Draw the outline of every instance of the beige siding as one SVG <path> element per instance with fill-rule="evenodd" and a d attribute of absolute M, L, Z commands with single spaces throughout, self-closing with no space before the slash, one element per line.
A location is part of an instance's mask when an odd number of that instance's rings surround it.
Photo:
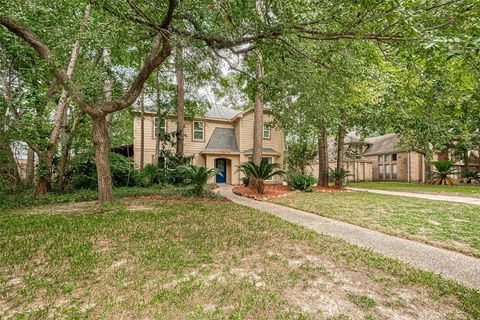
<path fill-rule="evenodd" d="M 422 182 L 423 176 L 423 155 L 414 151 L 408 152 L 397 152 L 397 181 Z M 372 168 L 372 175 L 374 181 L 379 181 L 378 155 L 371 155 L 369 156 L 364 156 L 364 158 L 373 161 Z"/>
<path fill-rule="evenodd" d="M 372 181 L 372 163 L 363 161 L 344 161 L 344 168 L 350 172 L 353 176 L 348 177 L 348 181 Z M 318 178 L 318 171 L 319 173 L 318 163 L 314 163 L 307 167 L 307 172 L 311 174 L 316 178 Z M 329 161 L 329 168 L 334 169 L 336 168 L 336 161 Z"/>
<path fill-rule="evenodd" d="M 243 154 L 243 152 L 253 147 L 253 137 L 254 115 L 253 110 L 243 114 L 243 116 L 238 120 L 239 144 L 239 148 L 242 153 L 240 159 L 241 163 L 248 161 L 249 155 Z M 270 139 L 263 139 L 263 148 L 272 148 L 280 154 L 279 156 L 273 156 L 273 163 L 278 163 L 283 167 L 284 136 L 282 131 L 276 128 L 271 128 L 271 132 Z M 272 122 L 272 116 L 268 114 L 264 114 L 264 122 Z M 275 177 L 273 183 L 281 183 L 284 179 L 280 177 Z M 268 157 L 272 155 L 264 155 Z"/>
<path fill-rule="evenodd" d="M 236 168 L 240 163 L 248 161 L 249 156 L 242 152 L 253 147 L 253 112 L 250 111 L 237 118 L 234 122 L 208 119 L 203 120 L 205 133 L 204 141 L 194 141 L 192 136 L 193 132 L 193 121 L 185 121 L 185 144 L 184 151 L 187 156 L 196 155 L 192 164 L 214 168 L 215 164 L 215 159 L 222 158 L 227 159 L 227 182 L 234 184 L 240 183 L 241 174 L 236 172 Z M 229 128 L 233 128 L 236 134 L 240 155 L 225 154 L 205 155 L 199 155 L 205 148 L 213 132 L 216 127 Z M 144 125 L 145 129 L 144 134 L 144 158 L 145 164 L 153 163 L 155 154 L 154 115 L 149 114 L 144 117 Z M 272 127 L 271 132 L 271 138 L 263 140 L 264 148 L 271 148 L 277 151 L 281 155 L 277 156 L 273 156 L 273 162 L 283 164 L 283 154 L 284 144 L 282 131 Z M 138 167 L 140 162 L 141 126 L 141 117 L 137 116 L 134 120 L 134 157 L 135 163 Z M 174 118 L 167 119 L 166 128 L 167 132 L 172 132 L 176 131 L 176 123 Z M 282 183 L 282 178 L 276 177 L 273 183 Z M 265 114 L 265 122 L 271 121 L 271 116 Z M 213 177 L 210 182 L 216 181 Z"/>
<path fill-rule="evenodd" d="M 193 164 L 205 166 L 205 158 L 199 154 L 204 150 L 212 134 L 215 127 L 233 128 L 233 124 L 225 122 L 208 120 L 209 121 L 203 120 L 204 124 L 204 141 L 193 141 L 192 131 L 193 121 L 186 121 L 184 130 L 185 136 L 184 154 L 188 156 L 195 155 Z M 144 120 L 145 130 L 144 144 L 145 146 L 145 164 L 152 163 L 152 156 L 155 152 L 155 146 L 156 142 L 154 132 L 154 116 L 150 115 L 146 115 Z M 134 122 L 134 145 L 135 163 L 138 165 L 140 161 L 140 147 L 141 117 L 135 117 Z M 167 132 L 175 132 L 177 128 L 175 119 L 168 119 L 166 125 Z"/>

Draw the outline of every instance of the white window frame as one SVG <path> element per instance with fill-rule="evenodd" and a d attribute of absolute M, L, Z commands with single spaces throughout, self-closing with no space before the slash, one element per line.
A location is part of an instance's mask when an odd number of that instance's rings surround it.
<path fill-rule="evenodd" d="M 262 131 L 263 131 L 262 135 L 263 139 L 271 139 L 271 128 L 269 124 L 267 123 L 263 123 Z M 268 135 L 265 135 L 266 132 L 268 132 Z"/>
<path fill-rule="evenodd" d="M 166 119 L 162 118 L 155 117 L 154 120 L 154 129 L 155 137 L 160 134 L 159 128 L 162 128 L 163 126 L 163 133 L 166 133 L 167 131 L 167 124 Z M 159 121 L 163 121 L 163 125 L 162 126 L 158 126 L 161 124 L 160 123 Z"/>
<path fill-rule="evenodd" d="M 192 140 L 195 141 L 201 141 L 201 142 L 205 141 L 205 123 L 202 121 L 193 121 L 192 124 Z M 197 132 L 201 132 L 202 134 L 202 138 L 200 139 L 195 138 L 195 133 Z M 196 123 L 200 123 L 202 127 L 202 129 L 195 129 L 195 125 Z"/>

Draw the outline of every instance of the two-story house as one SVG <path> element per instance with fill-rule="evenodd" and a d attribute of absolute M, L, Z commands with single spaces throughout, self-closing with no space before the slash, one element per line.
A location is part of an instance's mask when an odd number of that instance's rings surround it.
<path fill-rule="evenodd" d="M 428 179 L 425 166 L 425 155 L 415 150 L 402 147 L 400 141 L 400 136 L 396 134 L 387 134 L 385 135 L 372 137 L 361 140 L 354 136 L 348 136 L 345 140 L 345 148 L 351 150 L 356 155 L 352 157 L 345 156 L 344 168 L 350 171 L 351 175 L 347 181 L 394 181 L 417 182 L 424 182 Z M 332 138 L 329 142 L 329 167 L 333 169 L 336 165 L 335 157 L 336 155 L 336 148 L 334 140 Z M 470 156 L 469 166 L 474 169 L 480 168 L 480 164 L 477 156 L 472 152 Z M 435 152 L 432 160 L 444 160 L 452 157 L 444 152 Z M 463 161 L 458 161 L 453 165 L 459 172 L 452 177 L 460 178 L 460 169 L 463 165 Z M 313 164 L 309 167 L 309 171 L 316 176 L 318 175 L 318 162 Z M 430 170 L 435 170 L 432 164 Z"/>
<path fill-rule="evenodd" d="M 225 107 L 213 107 L 203 116 L 192 119 L 186 119 L 184 130 L 184 155 L 194 157 L 192 164 L 212 168 L 217 168 L 221 174 L 211 178 L 209 182 L 236 184 L 240 184 L 242 175 L 237 170 L 237 166 L 251 158 L 253 147 L 253 130 L 254 118 L 253 109 L 241 111 Z M 174 133 L 177 129 L 175 116 L 168 116 L 164 119 L 157 119 L 154 111 L 144 112 L 144 164 L 155 163 L 155 156 L 156 134 L 161 130 Z M 264 116 L 263 135 L 263 157 L 269 162 L 283 164 L 284 136 L 281 130 L 271 126 L 272 117 L 267 112 Z M 141 150 L 141 115 L 137 113 L 134 120 L 134 160 L 137 167 L 139 167 Z M 266 183 L 282 183 L 282 177 L 276 177 Z"/>

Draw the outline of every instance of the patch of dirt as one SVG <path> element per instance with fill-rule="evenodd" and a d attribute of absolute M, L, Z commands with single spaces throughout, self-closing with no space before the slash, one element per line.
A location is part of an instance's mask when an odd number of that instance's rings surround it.
<path fill-rule="evenodd" d="M 140 200 L 140 202 L 152 200 L 166 201 L 175 202 L 188 203 L 211 202 L 229 202 L 228 200 L 222 197 L 210 197 L 212 198 L 206 197 L 186 197 L 179 195 L 172 195 L 168 196 L 160 195 L 149 195 L 145 196 L 138 196 L 126 197 L 122 199 L 128 202 L 132 201 L 136 201 Z"/>
<path fill-rule="evenodd" d="M 135 212 L 136 211 L 147 211 L 156 210 L 155 208 L 148 206 L 137 204 L 133 204 L 129 206 L 128 205 L 127 210 Z"/>
<path fill-rule="evenodd" d="M 343 313 L 354 319 L 361 319 L 368 315 L 373 314 L 382 319 L 414 319 L 442 319 L 452 315 L 462 318 L 467 315 L 457 312 L 453 301 L 433 301 L 428 291 L 420 286 L 410 286 L 399 284 L 386 283 L 382 281 L 377 281 L 373 275 L 341 265 L 332 261 L 330 257 L 325 255 L 307 254 L 299 246 L 295 248 L 284 248 L 274 255 L 287 262 L 289 272 L 305 273 L 304 277 L 293 286 L 285 289 L 281 295 L 287 303 L 299 308 L 304 312 L 313 316 L 318 314 L 329 317 L 334 317 Z M 362 308 L 351 301 L 346 297 L 350 294 L 369 297 L 375 301 L 376 306 L 369 308 Z"/>
<path fill-rule="evenodd" d="M 95 206 L 97 202 L 91 201 L 87 201 L 85 202 L 81 202 L 61 203 L 44 205 L 36 207 L 31 208 L 28 212 L 28 214 L 83 214 L 92 210 Z M 17 210 L 20 211 L 25 211 L 25 207 Z"/>
<path fill-rule="evenodd" d="M 281 185 L 273 185 L 271 186 L 267 186 L 264 194 L 258 193 L 255 189 L 243 186 L 237 186 L 233 188 L 233 192 L 238 195 L 255 199 L 256 200 L 268 200 L 273 198 L 277 198 L 287 196 L 298 191 L 291 191 L 287 186 Z"/>

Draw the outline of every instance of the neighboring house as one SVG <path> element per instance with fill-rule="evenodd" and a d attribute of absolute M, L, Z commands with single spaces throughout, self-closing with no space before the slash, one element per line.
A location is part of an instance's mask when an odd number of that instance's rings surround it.
<path fill-rule="evenodd" d="M 246 162 L 251 158 L 253 147 L 253 109 L 243 111 L 235 110 L 225 107 L 214 107 L 207 112 L 205 116 L 192 119 L 186 119 L 184 131 L 185 136 L 184 143 L 184 155 L 194 157 L 192 164 L 212 168 L 217 168 L 222 174 L 210 179 L 210 182 L 240 184 L 242 176 L 237 170 L 237 166 L 241 163 Z M 169 116 L 164 119 L 157 119 L 154 111 L 145 111 L 144 116 L 144 164 L 155 163 L 155 156 L 156 134 L 161 130 L 168 132 L 176 132 L 176 120 L 174 116 Z M 269 125 L 272 120 L 271 114 L 264 114 L 263 141 L 263 157 L 269 162 L 283 164 L 284 136 L 282 131 Z M 140 167 L 141 123 L 141 115 L 137 112 L 134 122 L 134 159 L 136 166 Z M 268 183 L 282 183 L 282 177 L 276 177 Z"/>
<path fill-rule="evenodd" d="M 344 168 L 350 171 L 352 175 L 347 181 L 391 181 L 422 182 L 426 182 L 425 157 L 422 153 L 400 147 L 400 137 L 396 134 L 388 134 L 386 135 L 373 137 L 362 140 L 356 137 L 348 136 L 345 140 L 345 149 L 350 151 L 349 153 L 355 156 L 345 156 Z M 335 154 L 335 145 L 334 140 L 329 140 L 329 168 L 336 168 Z M 448 154 L 443 152 L 434 154 L 433 160 L 442 160 L 450 158 Z M 470 157 L 470 166 L 473 168 L 479 168 L 476 156 L 472 153 Z M 318 162 L 311 165 L 310 172 L 316 176 L 318 175 Z M 454 167 L 459 169 L 464 165 L 461 161 L 454 163 Z M 459 172 L 454 178 L 460 178 L 460 169 Z"/>
<path fill-rule="evenodd" d="M 399 147 L 399 137 L 395 134 L 389 134 L 385 135 L 368 138 L 363 141 L 355 137 L 349 136 L 345 139 L 345 149 L 356 155 L 352 157 L 345 156 L 344 168 L 348 170 L 353 175 L 347 179 L 350 181 L 397 181 L 420 182 L 425 181 L 424 155 L 415 151 L 403 149 Z M 311 172 L 318 175 L 318 163 L 312 165 Z M 330 157 L 329 168 L 336 168 L 336 161 Z M 329 143 L 329 149 L 335 149 L 334 143 Z M 329 151 L 329 155 L 335 153 Z"/>

